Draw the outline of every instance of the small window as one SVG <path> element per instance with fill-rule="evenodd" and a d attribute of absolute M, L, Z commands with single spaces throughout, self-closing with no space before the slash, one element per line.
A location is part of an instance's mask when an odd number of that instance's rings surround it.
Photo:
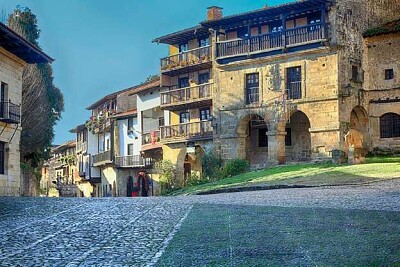
<path fill-rule="evenodd" d="M 391 138 L 400 137 L 400 115 L 393 113 L 386 113 L 380 117 L 380 137 L 383 138 Z"/>
<path fill-rule="evenodd" d="M 189 82 L 189 78 L 187 77 L 181 77 L 183 78 L 179 78 L 178 83 L 178 87 L 181 88 L 185 88 L 190 86 Z"/>
<path fill-rule="evenodd" d="M 128 134 L 131 130 L 132 132 L 134 128 L 133 127 L 133 117 L 129 117 L 131 118 L 128 118 L 128 124 L 127 122 L 128 126 L 127 125 Z"/>
<path fill-rule="evenodd" d="M 205 121 L 209 120 L 211 116 L 210 112 L 210 108 L 202 108 L 204 109 L 200 109 L 200 119 L 201 121 Z"/>
<path fill-rule="evenodd" d="M 260 102 L 259 101 L 259 74 L 257 73 L 246 74 L 246 104 L 251 104 Z"/>
<path fill-rule="evenodd" d="M 267 128 L 262 128 L 264 129 L 259 129 L 259 147 L 268 147 L 268 138 L 267 134 L 268 130 Z"/>
<path fill-rule="evenodd" d="M 209 39 L 208 37 L 206 38 L 199 39 L 199 47 L 209 46 Z"/>
<path fill-rule="evenodd" d="M 0 142 L 0 174 L 5 174 L 5 144 L 4 142 Z"/>
<path fill-rule="evenodd" d="M 394 73 L 393 69 L 386 69 L 385 72 L 385 80 L 390 80 L 394 79 Z"/>
<path fill-rule="evenodd" d="M 133 155 L 133 144 L 128 144 L 127 147 L 127 154 L 128 156 Z"/>
<path fill-rule="evenodd" d="M 352 65 L 352 74 L 351 78 L 352 77 L 351 79 L 354 81 L 359 81 L 359 67 L 355 65 Z"/>
<path fill-rule="evenodd" d="M 165 125 L 165 121 L 164 117 L 159 117 L 159 127 L 164 126 Z"/>
<path fill-rule="evenodd" d="M 186 112 L 181 112 L 180 115 L 180 123 L 189 123 L 190 119 L 190 115 L 188 111 L 184 111 Z"/>
<path fill-rule="evenodd" d="M 179 47 L 179 51 L 180 53 L 188 51 L 188 43 L 183 43 L 185 44 L 180 44 Z"/>
<path fill-rule="evenodd" d="M 199 74 L 198 81 L 199 79 L 199 84 L 204 84 L 209 82 L 209 74 L 208 72 L 206 73 Z"/>

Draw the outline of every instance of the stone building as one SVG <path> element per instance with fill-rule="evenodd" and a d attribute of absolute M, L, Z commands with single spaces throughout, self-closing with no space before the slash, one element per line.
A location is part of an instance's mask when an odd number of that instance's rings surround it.
<path fill-rule="evenodd" d="M 366 112 L 366 123 L 368 127 L 370 136 L 369 141 L 369 147 L 400 151 L 400 48 L 400 18 L 374 28 L 368 29 L 364 34 L 364 50 L 363 57 L 364 85 L 362 93 L 362 99 Z"/>
<path fill-rule="evenodd" d="M 162 86 L 171 86 L 168 92 L 161 94 L 161 107 L 169 111 L 170 116 L 161 130 L 161 140 L 163 144 L 164 158 L 171 158 L 185 178 L 189 163 L 192 170 L 202 170 L 197 157 L 212 147 L 223 159 L 246 158 L 254 168 L 294 161 L 305 161 L 331 158 L 333 150 L 346 150 L 345 136 L 351 128 L 362 135 L 362 146 L 366 149 L 388 144 L 399 145 L 398 137 L 383 138 L 378 133 L 383 120 L 397 122 L 398 107 L 395 90 L 397 77 L 385 82 L 385 86 L 374 84 L 376 74 L 387 70 L 396 73 L 398 67 L 388 51 L 386 58 L 377 58 L 379 46 L 383 46 L 376 37 L 363 38 L 363 32 L 372 27 L 377 27 L 389 20 L 398 19 L 400 12 L 400 2 L 393 0 L 303 0 L 224 17 L 221 8 L 213 7 L 208 9 L 207 20 L 196 27 L 163 36 L 153 41 L 170 45 L 170 56 L 161 59 Z M 211 82 L 205 98 L 200 89 L 199 75 L 207 71 Z M 387 89 L 385 103 L 376 103 L 383 89 Z M 386 36 L 383 42 L 395 44 L 394 36 Z M 204 108 L 208 108 L 207 116 L 203 118 L 201 113 Z M 377 41 L 376 47 L 368 48 L 369 42 Z M 385 68 L 377 72 L 371 68 Z M 378 65 L 375 60 L 382 61 Z"/>
<path fill-rule="evenodd" d="M 19 148 L 21 131 L 21 109 L 22 87 L 22 75 L 25 64 L 44 63 L 48 63 L 54 60 L 2 23 L 0 21 L 0 80 L 1 84 L 0 99 L 0 196 L 17 196 L 21 195 L 21 181 L 20 152 Z"/>

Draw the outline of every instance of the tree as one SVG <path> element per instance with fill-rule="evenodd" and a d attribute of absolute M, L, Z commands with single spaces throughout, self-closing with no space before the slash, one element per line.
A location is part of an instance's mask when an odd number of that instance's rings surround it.
<path fill-rule="evenodd" d="M 22 119 L 21 124 L 22 128 L 20 149 L 21 153 L 21 161 L 28 162 L 35 168 L 39 162 L 48 157 L 48 152 L 54 138 L 54 127 L 61 117 L 61 113 L 64 109 L 64 104 L 62 92 L 53 84 L 53 73 L 52 66 L 48 63 L 43 64 L 35 64 L 27 65 L 23 71 L 22 90 Z M 18 33 L 34 45 L 41 49 L 38 42 L 40 31 L 37 25 L 37 18 L 29 8 L 18 6 L 8 18 L 7 22 L 9 27 Z"/>

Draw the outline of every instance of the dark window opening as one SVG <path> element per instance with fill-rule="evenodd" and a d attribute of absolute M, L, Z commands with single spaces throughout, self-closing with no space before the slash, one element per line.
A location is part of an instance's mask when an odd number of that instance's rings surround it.
<path fill-rule="evenodd" d="M 383 138 L 389 138 L 400 137 L 400 115 L 393 113 L 386 113 L 380 117 L 380 137 Z"/>
<path fill-rule="evenodd" d="M 204 84 L 209 82 L 209 74 L 208 72 L 206 73 L 199 74 L 198 81 L 199 79 L 199 84 Z"/>
<path fill-rule="evenodd" d="M 301 82 L 301 68 L 302 67 L 298 66 L 294 67 L 288 68 L 286 70 L 287 77 L 286 81 L 287 97 L 289 99 L 299 99 L 302 97 Z"/>
<path fill-rule="evenodd" d="M 188 43 L 183 43 L 185 44 L 180 44 L 179 47 L 179 51 L 180 53 L 188 51 Z"/>
<path fill-rule="evenodd" d="M 259 147 L 268 147 L 268 138 L 267 134 L 268 130 L 267 128 L 262 128 L 264 129 L 259 129 L 259 133 L 258 131 L 259 137 L 258 135 L 259 143 Z"/>
<path fill-rule="evenodd" d="M 128 144 L 127 147 L 127 154 L 128 156 L 133 155 L 133 144 Z"/>
<path fill-rule="evenodd" d="M 133 131 L 133 118 L 128 118 L 128 128 L 127 126 L 128 133 L 131 131 Z"/>
<path fill-rule="evenodd" d="M 389 80 L 394 79 L 394 73 L 393 69 L 386 69 L 385 72 L 385 80 Z"/>
<path fill-rule="evenodd" d="M 286 131 L 285 142 L 285 146 L 292 146 L 291 128 L 286 128 L 285 131 Z"/>
<path fill-rule="evenodd" d="M 159 117 L 159 126 L 164 126 L 165 124 L 165 122 L 164 117 Z"/>
<path fill-rule="evenodd" d="M 350 78 L 354 81 L 359 81 L 359 67 L 354 65 L 352 65 L 352 78 Z"/>
<path fill-rule="evenodd" d="M 179 78 L 178 83 L 178 87 L 180 88 L 184 88 L 189 87 L 189 78 L 187 77 L 181 77 L 183 78 Z"/>
<path fill-rule="evenodd" d="M 246 77 L 246 104 L 251 104 L 258 103 L 259 101 L 259 74 L 257 73 L 253 73 L 251 74 L 247 74 Z"/>

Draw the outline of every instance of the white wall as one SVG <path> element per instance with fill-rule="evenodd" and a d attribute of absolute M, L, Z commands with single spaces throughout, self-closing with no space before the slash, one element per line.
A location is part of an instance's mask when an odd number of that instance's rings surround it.
<path fill-rule="evenodd" d="M 124 119 L 118 120 L 119 134 L 119 146 L 120 156 L 126 156 L 127 154 L 127 145 L 129 144 L 133 144 L 133 155 L 140 155 L 141 145 L 141 140 L 140 129 L 138 123 L 138 118 L 134 116 L 133 120 L 134 136 L 128 136 L 128 119 Z"/>

